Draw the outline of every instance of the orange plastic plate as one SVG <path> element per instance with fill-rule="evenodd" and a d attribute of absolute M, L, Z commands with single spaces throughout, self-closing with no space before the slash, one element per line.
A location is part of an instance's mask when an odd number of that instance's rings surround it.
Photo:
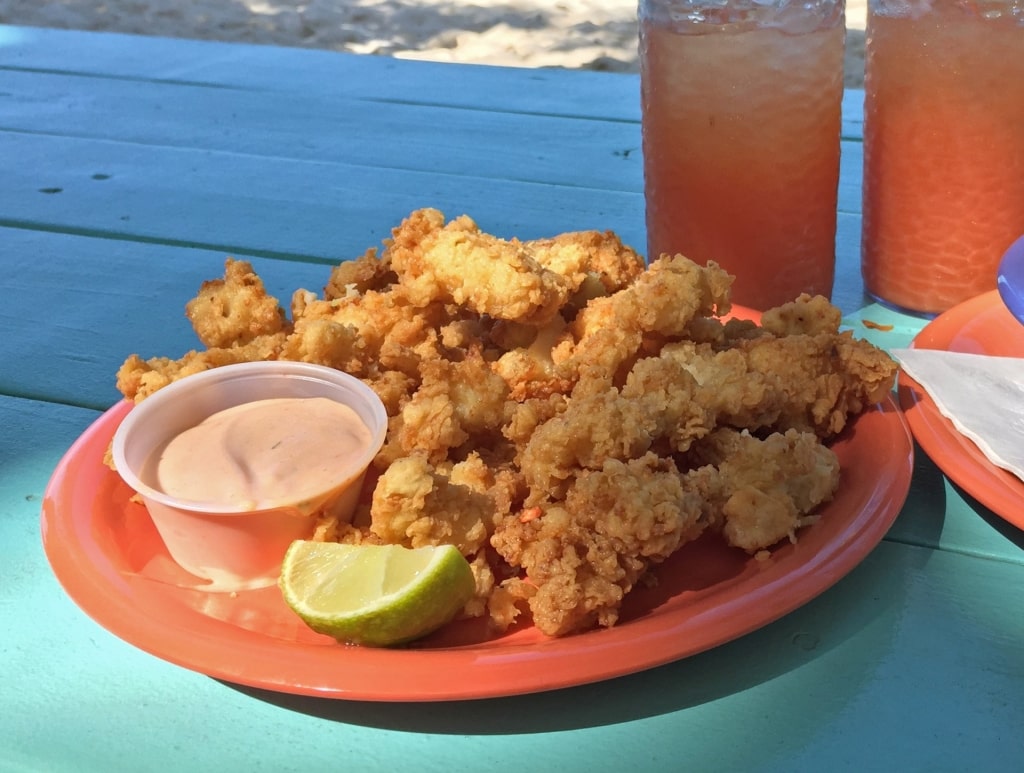
<path fill-rule="evenodd" d="M 901 371 L 899 375 L 899 398 L 914 436 L 924 451 L 949 478 L 982 504 L 1011 524 L 1024 529 L 1024 482 L 1011 473 L 991 463 L 974 442 L 960 433 L 918 383 Z M 975 354 L 1024 358 L 1024 327 L 1008 311 L 995 290 L 964 302 L 937 317 L 922 329 L 911 344 L 915 348 L 944 350 Z"/>
<path fill-rule="evenodd" d="M 853 569 L 883 537 L 906 499 L 912 470 L 912 444 L 898 409 L 889 400 L 858 419 L 835 445 L 844 472 L 837 498 L 824 510 L 822 520 L 801 532 L 798 543 L 779 548 L 763 563 L 708 537 L 686 546 L 658 570 L 658 585 L 631 593 L 617 627 L 550 640 L 528 625 L 491 638 L 475 624 L 458 624 L 408 650 L 379 650 L 343 646 L 308 630 L 283 603 L 276 588 L 230 594 L 209 592 L 170 560 L 144 508 L 130 501 L 131 491 L 102 462 L 104 450 L 129 405 L 120 404 L 103 415 L 72 447 L 56 469 L 45 497 L 42 521 L 43 542 L 55 574 L 67 593 L 84 611 L 117 636 L 165 660 L 219 679 L 281 692 L 365 700 L 420 701 L 492 697 L 555 689 L 624 675 L 692 655 L 751 632 L 811 600 Z"/>
<path fill-rule="evenodd" d="M 386 650 L 345 646 L 309 630 L 285 605 L 276 587 L 233 594 L 210 592 L 170 559 L 144 508 L 131 500 L 132 493 L 102 459 L 117 426 L 132 406 L 127 401 L 108 410 L 76 441 L 56 468 L 45 494 L 42 516 L 43 543 L 54 573 L 70 597 L 98 623 L 122 639 L 166 661 L 229 682 L 281 692 L 346 699 L 382 701 L 441 701 L 506 696 L 562 688 L 626 675 L 694 655 L 758 629 L 812 600 L 853 569 L 883 538 L 907 498 L 912 472 L 914 444 L 897 404 L 889 399 L 857 418 L 833 445 L 843 467 L 840 488 L 818 522 L 800 531 L 798 543 L 779 547 L 761 562 L 709 535 L 685 546 L 656 570 L 657 585 L 635 589 L 627 598 L 617 626 L 552 640 L 525 622 L 497 636 L 476 620 L 456 623 L 406 649 Z M 752 311 L 734 310 L 735 316 L 756 316 Z"/>

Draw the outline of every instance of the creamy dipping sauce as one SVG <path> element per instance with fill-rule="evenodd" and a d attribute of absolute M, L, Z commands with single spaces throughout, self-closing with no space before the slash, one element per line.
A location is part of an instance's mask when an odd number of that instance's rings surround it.
<path fill-rule="evenodd" d="M 257 510 L 296 504 L 300 510 L 314 509 L 321 499 L 361 473 L 365 466 L 365 454 L 372 441 L 371 431 L 352 408 L 325 397 L 265 399 L 235 406 L 214 414 L 173 438 L 149 460 L 147 478 L 156 489 L 180 499 L 226 506 L 240 510 Z"/>

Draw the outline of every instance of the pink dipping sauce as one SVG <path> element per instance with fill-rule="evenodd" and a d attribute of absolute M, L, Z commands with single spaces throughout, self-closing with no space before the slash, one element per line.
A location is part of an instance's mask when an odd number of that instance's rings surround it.
<path fill-rule="evenodd" d="M 364 471 L 365 452 L 373 440 L 370 430 L 351 407 L 324 397 L 264 399 L 239 405 L 218 412 L 176 436 L 148 459 L 145 478 L 158 490 L 183 500 L 233 506 L 241 510 L 260 510 L 292 505 L 306 514 L 314 510 L 331 493 Z"/>

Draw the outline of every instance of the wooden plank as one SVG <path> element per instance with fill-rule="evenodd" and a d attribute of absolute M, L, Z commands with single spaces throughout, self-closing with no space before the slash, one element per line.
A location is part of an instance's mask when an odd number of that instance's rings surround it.
<path fill-rule="evenodd" d="M 831 301 L 846 313 L 861 309 L 869 300 L 865 293 L 860 268 L 860 251 L 862 219 L 860 215 L 839 212 L 837 221 L 835 278 Z M 856 330 L 857 337 L 863 337 L 863 330 Z"/>
<path fill-rule="evenodd" d="M 355 165 L 631 191 L 643 190 L 639 132 L 635 123 L 493 112 L 286 93 L 264 94 L 248 91 L 35 73 L 5 73 L 5 108 L 0 119 L 1 129 L 31 135 L 107 140 L 143 145 L 210 150 L 239 155 L 351 164 Z"/>
<path fill-rule="evenodd" d="M 407 61 L 386 57 L 352 55 L 327 51 L 96 33 L 0 26 L 0 68 L 94 75 L 111 78 L 209 85 L 260 91 L 294 92 L 490 110 L 639 121 L 639 79 L 635 75 L 593 72 L 464 65 Z M 863 91 L 847 91 L 843 105 L 843 136 L 849 139 L 861 138 Z"/>
<path fill-rule="evenodd" d="M 840 213 L 851 213 L 860 215 L 862 211 L 863 144 L 859 141 L 843 141 L 841 145 L 840 168 L 837 208 Z"/>
<path fill-rule="evenodd" d="M 264 94 L 169 83 L 153 83 L 41 73 L 9 72 L 5 78 L 5 110 L 0 120 L 0 129 L 22 133 L 105 140 L 180 148 L 193 148 L 241 154 L 528 181 L 642 192 L 643 180 L 640 132 L 636 122 L 541 116 L 392 103 L 288 93 Z M 839 207 L 848 212 L 860 211 L 861 145 L 856 142 L 844 142 Z M 381 142 L 382 137 L 402 138 L 401 142 Z"/>
<path fill-rule="evenodd" d="M 133 36 L 114 33 L 82 33 L 60 30 L 1 26 L 0 68 L 95 75 L 111 78 L 209 85 L 266 92 L 303 92 L 314 95 L 359 97 L 382 101 L 397 101 L 553 115 L 635 119 L 639 113 L 637 76 L 574 70 L 569 77 L 560 69 L 532 69 L 407 61 L 389 57 L 355 55 L 321 50 Z"/>
<path fill-rule="evenodd" d="M 841 132 L 844 139 L 863 141 L 863 119 L 864 93 L 863 89 L 845 89 L 842 104 L 842 127 Z"/>
<path fill-rule="evenodd" d="M 645 243 L 642 193 L 513 179 L 505 162 L 481 163 L 476 175 L 372 167 L 339 162 L 247 155 L 238 153 L 8 132 L 0 134 L 0 171 L 5 183 L 0 189 L 0 225 L 75 232 L 277 256 L 294 256 L 332 260 L 356 254 L 385 236 L 391 225 L 413 209 L 432 205 L 451 215 L 469 212 L 506 234 L 527 238 L 568 230 L 609 227 L 643 251 Z M 607 166 L 623 168 L 623 177 L 637 178 L 636 162 L 613 156 L 621 145 L 605 144 Z M 549 160 L 551 170 L 575 166 L 571 154 Z M 847 201 L 841 212 L 857 211 L 857 201 Z M 843 190 L 852 192 L 855 182 L 847 178 Z M 441 151 L 449 158 L 456 150 Z"/>
<path fill-rule="evenodd" d="M 256 254 L 297 256 L 332 260 L 357 254 L 387 235 L 389 229 L 410 211 L 427 205 L 440 208 L 451 216 L 469 211 L 505 234 L 527 238 L 565 230 L 612 228 L 633 245 L 643 243 L 642 194 L 515 180 L 489 179 L 495 168 L 482 168 L 477 176 L 368 167 L 323 161 L 251 156 L 243 154 L 3 132 L 0 136 L 1 224 L 160 241 Z"/>

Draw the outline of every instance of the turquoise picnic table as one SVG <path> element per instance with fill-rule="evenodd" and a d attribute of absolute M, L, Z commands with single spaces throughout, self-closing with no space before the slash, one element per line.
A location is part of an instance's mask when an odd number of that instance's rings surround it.
<path fill-rule="evenodd" d="M 635 673 L 552 690 L 441 702 L 328 699 L 236 684 L 154 656 L 94 621 L 59 583 L 45 555 L 40 523 L 48 481 L 76 439 L 119 399 L 113 375 L 128 353 L 176 356 L 197 345 L 182 309 L 202 281 L 220 275 L 226 255 L 251 260 L 272 293 L 285 300 L 296 287 L 321 288 L 331 265 L 377 245 L 407 213 L 424 206 L 473 217 L 485 231 L 528 238 L 587 228 L 613 229 L 634 246 L 644 245 L 638 78 L 632 75 L 441 64 L 305 50 L 0 26 L 0 729 L 0 771 L 273 771 L 338 770 L 620 771 L 1019 770 L 1024 739 L 1024 534 L 953 484 L 918 447 L 907 501 L 885 536 L 855 568 L 814 599 L 767 625 L 702 652 Z M 845 97 L 835 296 L 851 328 L 887 347 L 907 344 L 926 321 L 888 312 L 865 297 L 859 275 L 862 92 Z M 449 674 L 452 680 L 473 680 L 469 668 Z"/>

